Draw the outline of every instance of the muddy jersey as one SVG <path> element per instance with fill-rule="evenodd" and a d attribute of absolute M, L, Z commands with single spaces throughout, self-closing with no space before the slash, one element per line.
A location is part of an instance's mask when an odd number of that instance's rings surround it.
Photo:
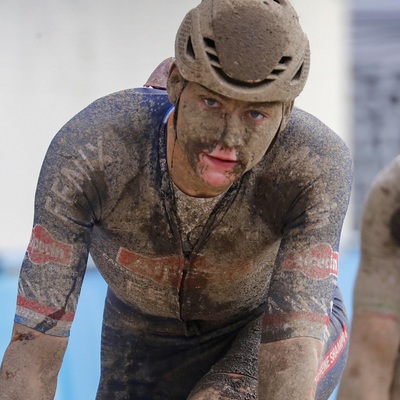
<path fill-rule="evenodd" d="M 370 188 L 364 208 L 361 233 L 361 260 L 354 293 L 354 311 L 370 311 L 386 315 L 400 321 L 400 194 L 400 156 L 398 156 L 378 174 Z"/>
<path fill-rule="evenodd" d="M 131 326 L 140 331 L 160 334 L 193 336 L 244 320 L 252 314 L 263 313 L 263 342 L 305 336 L 325 339 L 333 295 L 337 282 L 340 233 L 349 198 L 352 165 L 348 150 L 340 138 L 314 117 L 296 108 L 286 129 L 279 134 L 262 160 L 238 180 L 219 198 L 204 223 L 188 232 L 182 229 L 166 161 L 166 118 L 171 108 L 165 91 L 148 88 L 141 88 L 119 92 L 97 100 L 67 123 L 54 138 L 45 157 L 37 187 L 33 232 L 21 270 L 16 321 L 51 335 L 67 336 L 74 316 L 89 253 L 109 287 L 109 293 L 131 313 Z"/>

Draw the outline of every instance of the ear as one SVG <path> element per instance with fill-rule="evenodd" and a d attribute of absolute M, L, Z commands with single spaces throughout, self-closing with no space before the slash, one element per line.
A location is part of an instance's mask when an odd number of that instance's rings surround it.
<path fill-rule="evenodd" d="M 172 104 L 176 104 L 185 86 L 185 80 L 180 73 L 175 63 L 173 63 L 170 68 L 167 83 L 167 91 L 169 100 Z"/>

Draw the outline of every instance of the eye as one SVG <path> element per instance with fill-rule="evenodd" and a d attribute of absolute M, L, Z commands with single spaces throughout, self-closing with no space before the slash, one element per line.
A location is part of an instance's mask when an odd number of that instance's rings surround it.
<path fill-rule="evenodd" d="M 210 108 L 216 108 L 218 107 L 220 103 L 216 100 L 212 98 L 204 98 L 203 101 L 206 106 Z"/>
<path fill-rule="evenodd" d="M 265 118 L 264 114 L 261 113 L 255 110 L 251 110 L 247 113 L 250 118 L 255 121 L 260 121 L 264 119 Z"/>

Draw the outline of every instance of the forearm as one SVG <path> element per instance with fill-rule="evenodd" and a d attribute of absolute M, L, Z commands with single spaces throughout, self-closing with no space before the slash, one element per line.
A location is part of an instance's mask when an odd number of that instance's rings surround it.
<path fill-rule="evenodd" d="M 11 400 L 41 400 L 54 399 L 58 373 L 60 369 L 63 357 L 67 344 L 68 339 L 45 335 L 15 323 L 12 339 L 5 353 L 0 371 L 0 400 Z"/>
<path fill-rule="evenodd" d="M 398 321 L 387 316 L 377 314 L 355 313 L 352 324 L 349 356 L 346 368 L 341 382 L 338 399 L 343 400 L 349 399 L 356 400 L 388 400 L 390 397 L 390 393 L 400 341 L 400 333 Z"/>
<path fill-rule="evenodd" d="M 314 400 L 315 396 L 315 379 L 323 347 L 323 342 L 312 338 L 293 338 L 276 342 L 266 343 L 261 345 L 260 353 L 259 374 L 259 399 L 262 400 L 272 399 L 277 400 Z"/>

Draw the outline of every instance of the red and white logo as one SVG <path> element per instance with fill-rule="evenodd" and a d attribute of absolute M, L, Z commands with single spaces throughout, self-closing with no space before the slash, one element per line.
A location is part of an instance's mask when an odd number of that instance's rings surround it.
<path fill-rule="evenodd" d="M 72 245 L 63 243 L 54 239 L 48 231 L 42 225 L 36 225 L 33 229 L 31 239 L 27 249 L 29 260 L 35 264 L 45 264 L 51 262 L 67 266 L 71 265 L 72 257 L 72 251 L 73 247 Z"/>
<path fill-rule="evenodd" d="M 334 252 L 329 244 L 324 243 L 311 246 L 308 252 L 295 252 L 289 253 L 287 257 L 284 261 L 282 267 L 284 270 L 295 271 L 299 271 L 311 278 L 318 279 L 324 279 L 332 275 L 337 277 L 338 273 L 338 260 L 339 256 L 338 252 Z"/>
<path fill-rule="evenodd" d="M 183 258 L 176 257 L 174 256 L 154 258 L 141 255 L 121 247 L 118 252 L 117 257 L 117 262 L 124 267 L 136 273 L 137 274 L 150 279 L 154 282 L 171 287 L 179 287 L 184 263 Z"/>

